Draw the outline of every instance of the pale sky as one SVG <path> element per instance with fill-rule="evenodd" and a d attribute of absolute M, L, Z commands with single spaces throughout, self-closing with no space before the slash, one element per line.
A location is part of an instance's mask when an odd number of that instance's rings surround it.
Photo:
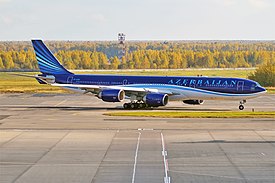
<path fill-rule="evenodd" d="M 0 0 L 0 40 L 29 40 L 33 38 L 41 38 L 45 40 L 117 40 L 117 32 L 125 32 L 127 40 L 230 40 L 234 39 L 249 40 L 275 40 L 275 0 L 73 0 Z"/>

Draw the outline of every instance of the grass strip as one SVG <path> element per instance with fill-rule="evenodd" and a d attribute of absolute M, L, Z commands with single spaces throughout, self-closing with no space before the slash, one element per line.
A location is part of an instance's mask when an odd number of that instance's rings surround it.
<path fill-rule="evenodd" d="M 128 112 L 118 112 L 106 113 L 103 115 L 112 116 L 124 116 L 143 117 L 150 117 L 169 118 L 275 118 L 275 111 L 267 112 L 245 112 L 241 111 L 231 112 L 167 112 L 163 111 L 149 112 L 142 111 L 132 112 L 126 111 Z"/>
<path fill-rule="evenodd" d="M 275 87 L 264 87 L 267 89 L 267 93 L 271 94 L 275 94 Z"/>

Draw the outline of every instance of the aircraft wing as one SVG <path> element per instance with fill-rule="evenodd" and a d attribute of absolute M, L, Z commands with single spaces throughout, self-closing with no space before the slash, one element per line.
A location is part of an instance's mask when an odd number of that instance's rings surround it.
<path fill-rule="evenodd" d="M 127 96 L 129 94 L 138 92 L 139 93 L 145 93 L 143 94 L 150 93 L 159 93 L 171 95 L 175 95 L 176 94 L 170 91 L 170 90 L 159 88 L 154 88 L 149 86 L 143 87 L 137 87 L 128 85 L 126 86 L 118 85 L 114 86 L 96 85 L 92 85 L 74 84 L 61 84 L 55 83 L 50 85 L 55 86 L 71 88 L 80 89 L 88 92 L 92 90 L 95 91 L 100 91 L 106 89 L 111 89 L 124 90 Z"/>

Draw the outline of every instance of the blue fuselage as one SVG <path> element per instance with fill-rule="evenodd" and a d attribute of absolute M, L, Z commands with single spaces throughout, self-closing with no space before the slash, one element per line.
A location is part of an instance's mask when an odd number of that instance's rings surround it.
<path fill-rule="evenodd" d="M 222 93 L 237 94 L 250 94 L 262 92 L 266 90 L 257 83 L 257 82 L 250 80 L 238 78 L 208 77 L 189 77 L 183 76 L 185 77 L 167 76 L 144 76 L 110 75 L 80 75 L 76 74 L 74 75 L 55 75 L 56 82 L 63 84 L 71 84 L 94 85 L 103 85 L 107 86 L 114 85 L 121 85 L 125 86 L 132 85 L 137 85 L 146 84 L 163 86 L 167 85 L 171 85 L 195 88 L 210 91 Z"/>

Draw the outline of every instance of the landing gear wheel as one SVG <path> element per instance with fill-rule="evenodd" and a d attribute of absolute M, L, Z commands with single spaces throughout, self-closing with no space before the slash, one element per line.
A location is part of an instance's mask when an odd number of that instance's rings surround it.
<path fill-rule="evenodd" d="M 130 110 L 139 109 L 143 109 L 148 108 L 148 104 L 147 104 L 143 102 L 137 101 L 139 102 L 137 102 L 133 101 L 135 102 L 125 103 L 123 104 L 123 108 L 126 109 L 132 109 Z"/>
<path fill-rule="evenodd" d="M 124 109 L 128 109 L 129 108 L 129 104 L 128 103 L 124 103 L 123 106 Z"/>
<path fill-rule="evenodd" d="M 143 103 L 142 106 L 142 108 L 147 108 L 147 104 Z"/>
<path fill-rule="evenodd" d="M 239 105 L 239 110 L 243 110 L 244 108 L 244 106 L 243 105 Z"/>
<path fill-rule="evenodd" d="M 144 108 L 143 105 L 144 107 L 143 103 L 138 103 L 138 108 L 140 109 Z"/>
<path fill-rule="evenodd" d="M 135 109 L 136 107 L 137 106 L 133 103 L 130 104 L 130 109 Z"/>

